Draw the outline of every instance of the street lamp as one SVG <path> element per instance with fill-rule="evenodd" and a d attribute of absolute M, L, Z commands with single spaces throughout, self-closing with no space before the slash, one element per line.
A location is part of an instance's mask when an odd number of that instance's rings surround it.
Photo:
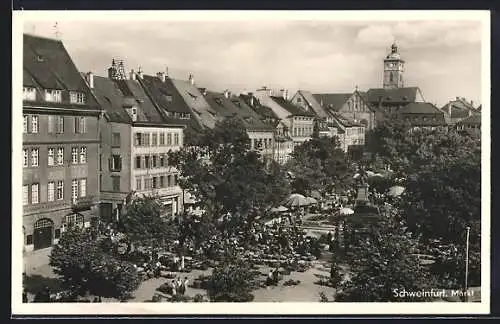
<path fill-rule="evenodd" d="M 468 280 L 468 276 L 469 260 L 469 244 L 470 230 L 470 226 L 467 226 L 466 231 L 466 246 L 465 265 L 465 297 L 467 301 L 468 297 L 467 299 Z"/>

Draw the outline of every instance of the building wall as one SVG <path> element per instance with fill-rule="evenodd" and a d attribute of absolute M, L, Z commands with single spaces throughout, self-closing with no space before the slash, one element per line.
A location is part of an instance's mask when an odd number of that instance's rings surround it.
<path fill-rule="evenodd" d="M 274 150 L 273 151 L 274 145 L 274 137 L 272 131 L 246 131 L 249 137 L 251 142 L 251 149 L 259 148 L 262 155 L 266 157 L 272 158 Z"/>
<path fill-rule="evenodd" d="M 354 93 L 344 104 L 339 111 L 339 112 L 343 117 L 357 121 L 357 122 L 366 123 L 367 129 L 373 129 L 375 126 L 375 114 L 368 105 L 361 97 L 358 93 Z"/>
<path fill-rule="evenodd" d="M 101 182 L 101 202 L 113 204 L 113 208 L 117 208 L 117 204 L 123 204 L 124 199 L 132 189 L 130 178 L 131 162 L 131 125 L 125 123 L 109 122 L 103 119 L 101 134 L 101 153 L 100 160 Z M 110 161 L 113 155 L 119 155 L 121 158 L 121 169 L 117 170 L 110 167 Z M 119 188 L 113 188 L 113 177 L 119 177 Z M 119 134 L 119 143 L 113 143 L 113 134 Z"/>
<path fill-rule="evenodd" d="M 86 183 L 85 189 L 86 197 L 94 197 L 95 201 L 99 199 L 99 180 L 98 173 L 99 139 L 98 135 L 99 125 L 99 116 L 81 115 L 71 112 L 62 112 L 58 115 L 43 113 L 34 114 L 32 109 L 23 113 L 28 117 L 28 133 L 23 133 L 23 149 L 27 150 L 28 160 L 28 166 L 23 168 L 23 186 L 28 184 L 28 204 L 23 207 L 23 222 L 25 237 L 26 250 L 31 250 L 35 247 L 27 242 L 29 234 L 33 239 L 34 223 L 44 218 L 51 220 L 54 226 L 52 235 L 53 239 L 64 221 L 63 217 L 72 213 L 72 180 L 78 180 L 85 179 Z M 55 121 L 56 117 L 63 117 L 64 129 L 62 133 L 56 133 L 56 124 L 54 123 L 54 133 L 49 133 L 49 117 Z M 75 117 L 85 117 L 85 132 L 76 134 L 74 123 Z M 38 184 L 38 203 L 32 204 L 32 184 Z M 52 181 L 54 182 L 54 201 L 48 201 L 48 183 Z M 38 116 L 38 133 L 32 133 L 31 116 Z M 63 181 L 63 199 L 57 199 L 57 181 Z M 38 149 L 38 166 L 33 167 L 31 153 L 32 149 Z M 49 148 L 54 148 L 54 166 L 48 166 L 48 156 Z M 57 156 L 58 148 L 63 148 L 63 163 L 59 165 Z M 80 163 L 80 148 L 86 148 L 85 163 Z M 78 148 L 77 163 L 72 162 L 72 148 Z M 91 215 L 87 214 L 84 222 L 89 223 Z M 78 197 L 80 197 L 80 187 L 78 187 Z"/>
<path fill-rule="evenodd" d="M 182 189 L 178 186 L 178 178 L 179 174 L 178 170 L 168 165 L 168 156 L 169 152 L 179 150 L 183 145 L 184 140 L 183 135 L 183 128 L 179 127 L 140 127 L 134 126 L 131 130 L 131 134 L 132 140 L 130 148 L 131 152 L 131 158 L 130 162 L 132 166 L 130 176 L 130 180 L 132 184 L 132 189 L 141 195 L 152 195 L 157 194 L 165 205 L 170 205 L 172 214 L 179 213 L 183 207 Z M 149 145 L 138 146 L 135 140 L 137 133 L 149 134 Z M 160 145 L 160 134 L 164 134 L 165 141 L 165 145 Z M 157 135 L 157 145 L 152 144 L 153 133 Z M 141 157 L 141 168 L 137 168 L 137 157 Z M 164 156 L 164 164 L 160 167 L 160 156 Z M 149 157 L 149 168 L 145 167 L 146 157 Z M 152 166 L 153 162 L 153 157 L 156 157 L 156 167 Z M 171 142 L 168 146 L 168 134 L 170 134 Z M 174 142 L 176 133 L 178 137 L 178 143 Z M 152 188 L 153 181 L 156 181 L 156 188 Z M 163 187 L 160 182 L 160 177 L 163 177 Z"/>
<path fill-rule="evenodd" d="M 312 138 L 313 133 L 314 129 L 314 119 L 311 117 L 298 116 L 294 116 L 291 120 L 290 134 L 294 142 L 297 145 L 306 141 Z"/>

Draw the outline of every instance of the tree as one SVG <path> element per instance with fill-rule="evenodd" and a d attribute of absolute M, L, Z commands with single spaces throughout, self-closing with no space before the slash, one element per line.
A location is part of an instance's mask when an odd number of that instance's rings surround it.
<path fill-rule="evenodd" d="M 172 239 L 172 235 L 169 224 L 164 216 L 165 208 L 156 196 L 146 196 L 142 197 L 136 196 L 129 203 L 125 205 L 125 210 L 119 221 L 119 231 L 125 234 L 132 243 L 145 246 L 150 245 L 159 246 L 168 238 Z"/>
<path fill-rule="evenodd" d="M 335 188 L 339 189 L 347 186 L 352 182 L 352 178 L 349 174 L 349 167 L 344 153 L 340 148 L 340 144 L 337 138 L 322 137 L 318 138 L 313 138 L 296 147 L 290 160 L 287 165 L 288 170 L 294 174 L 294 179 L 292 183 L 292 187 L 294 191 L 302 194 L 309 195 L 311 190 L 324 191 L 326 187 L 327 190 Z"/>
<path fill-rule="evenodd" d="M 428 296 L 416 297 L 402 296 L 396 296 L 396 292 L 404 290 L 416 292 L 436 287 L 429 271 L 421 266 L 416 256 L 416 240 L 411 237 L 399 223 L 386 217 L 370 224 L 365 230 L 354 233 L 353 239 L 347 259 L 352 275 L 351 279 L 340 284 L 338 288 L 340 292 L 336 296 L 336 301 L 359 302 L 385 302 L 422 301 L 429 300 Z"/>
<path fill-rule="evenodd" d="M 109 243 L 107 238 L 96 238 L 91 234 L 89 230 L 73 226 L 64 232 L 57 245 L 53 247 L 50 257 L 50 264 L 53 268 L 54 273 L 58 275 L 63 282 L 63 286 L 77 296 L 83 296 L 89 293 L 93 295 L 123 299 L 127 298 L 133 291 L 137 289 L 140 283 L 140 279 L 136 270 L 131 263 L 119 260 L 107 243 Z"/>
<path fill-rule="evenodd" d="M 234 260 L 232 258 L 214 268 L 208 283 L 208 295 L 211 301 L 220 302 L 249 302 L 253 300 L 253 296 L 251 292 L 253 288 L 254 275 L 249 264 L 239 260 Z"/>
<path fill-rule="evenodd" d="M 215 129 L 205 129 L 197 147 L 183 148 L 169 156 L 170 165 L 174 166 L 180 171 L 181 177 L 180 184 L 182 188 L 193 194 L 210 217 L 219 217 L 226 212 L 246 218 L 254 209 L 262 210 L 284 199 L 287 192 L 287 184 L 283 175 L 277 164 L 267 161 L 257 152 L 250 149 L 250 140 L 245 130 L 244 124 L 238 118 L 228 118 L 216 124 Z"/>

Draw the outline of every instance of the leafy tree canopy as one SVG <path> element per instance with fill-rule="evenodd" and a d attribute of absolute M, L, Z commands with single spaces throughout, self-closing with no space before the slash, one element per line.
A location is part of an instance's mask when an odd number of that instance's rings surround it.
<path fill-rule="evenodd" d="M 57 244 L 53 247 L 50 257 L 50 264 L 53 268 L 54 273 L 60 276 L 64 286 L 66 288 L 76 295 L 84 296 L 88 293 L 98 296 L 124 299 L 137 289 L 140 283 L 140 279 L 136 270 L 131 263 L 119 260 L 110 246 L 107 238 L 97 238 L 88 230 L 74 226 L 65 231 Z"/>

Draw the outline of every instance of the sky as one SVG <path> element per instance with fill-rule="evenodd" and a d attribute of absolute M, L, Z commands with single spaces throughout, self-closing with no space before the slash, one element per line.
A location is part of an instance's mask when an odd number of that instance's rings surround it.
<path fill-rule="evenodd" d="M 405 86 L 419 86 L 426 101 L 442 106 L 457 96 L 474 101 L 474 105 L 481 103 L 481 26 L 479 22 L 442 20 L 402 21 L 327 21 L 323 20 L 279 21 L 259 21 L 249 20 L 234 21 L 112 21 L 78 20 L 58 22 L 59 36 L 79 70 L 83 72 L 91 71 L 98 75 L 105 76 L 113 58 L 123 60 L 127 71 L 141 67 L 145 74 L 154 75 L 167 69 L 170 77 L 187 80 L 189 73 L 193 74 L 197 85 L 215 91 L 250 92 L 264 86 L 274 89 L 288 89 L 290 95 L 299 89 L 308 90 L 314 93 L 332 93 L 353 92 L 356 86 L 361 90 L 382 87 L 384 57 L 389 53 L 391 44 L 396 40 L 402 57 L 406 60 L 405 75 Z M 54 22 L 44 21 L 29 21 L 24 23 L 24 32 L 41 36 L 55 38 Z"/>

